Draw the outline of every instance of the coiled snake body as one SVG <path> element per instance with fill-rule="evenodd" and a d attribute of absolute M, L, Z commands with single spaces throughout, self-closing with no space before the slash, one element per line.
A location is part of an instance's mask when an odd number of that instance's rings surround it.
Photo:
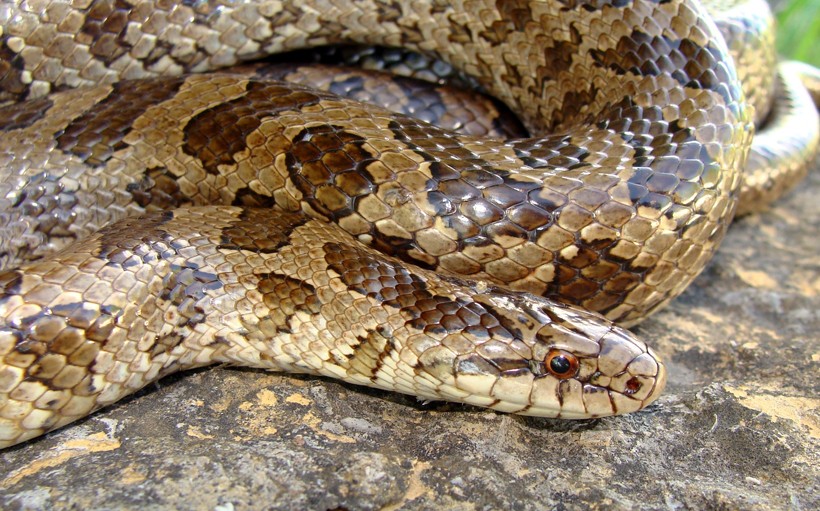
<path fill-rule="evenodd" d="M 15 444 L 75 420 L 173 371 L 221 362 L 325 375 L 433 399 L 448 399 L 524 414 L 572 418 L 595 417 L 638 410 L 656 399 L 666 382 L 663 365 L 645 344 L 598 315 L 627 324 L 640 320 L 681 292 L 710 259 L 733 216 L 752 139 L 752 115 L 722 38 L 701 6 L 688 0 L 661 2 L 490 1 L 440 2 L 136 2 L 116 0 L 76 6 L 65 2 L 9 2 L 0 7 L 0 83 L 10 104 L 0 109 L 0 210 L 2 263 L 10 269 L 0 274 L 0 447 Z M 345 42 L 408 48 L 433 54 L 468 74 L 517 113 L 530 131 L 549 135 L 505 141 L 455 133 L 415 119 L 307 87 L 230 73 L 195 74 L 287 49 Z M 800 155 L 790 161 L 745 190 L 770 196 L 806 170 Z M 790 77 L 783 75 L 784 93 L 796 105 L 777 120 L 806 110 L 807 96 Z M 817 121 L 799 132 L 796 152 L 813 153 Z"/>

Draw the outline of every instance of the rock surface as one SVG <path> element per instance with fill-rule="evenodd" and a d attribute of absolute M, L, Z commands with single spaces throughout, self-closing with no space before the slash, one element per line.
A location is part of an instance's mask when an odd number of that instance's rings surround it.
<path fill-rule="evenodd" d="M 577 422 L 516 417 L 460 405 L 420 403 L 408 397 L 317 379 L 219 367 L 169 378 L 127 400 L 57 432 L 0 453 L 0 509 L 203 509 L 224 511 L 254 509 L 559 509 L 820 509 L 820 372 L 820 258 L 818 254 L 820 175 L 817 168 L 807 182 L 767 212 L 737 221 L 716 258 L 685 294 L 636 330 L 669 362 L 670 380 L 665 396 L 644 412 L 628 416 Z"/>

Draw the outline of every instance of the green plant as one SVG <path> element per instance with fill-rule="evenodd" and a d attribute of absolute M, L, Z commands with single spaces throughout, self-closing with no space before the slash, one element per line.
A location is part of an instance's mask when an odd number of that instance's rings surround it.
<path fill-rule="evenodd" d="M 778 23 L 777 47 L 780 54 L 787 58 L 800 60 L 820 67 L 820 0 L 789 0 L 780 4 L 776 11 Z"/>

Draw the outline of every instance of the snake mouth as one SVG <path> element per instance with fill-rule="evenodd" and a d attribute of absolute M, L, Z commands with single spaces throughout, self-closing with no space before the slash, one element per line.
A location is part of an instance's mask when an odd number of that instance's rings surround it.
<path fill-rule="evenodd" d="M 584 385 L 584 405 L 589 415 L 596 417 L 619 415 L 641 410 L 658 399 L 665 387 L 667 379 L 666 367 L 653 350 L 643 345 L 644 352 L 634 358 L 616 374 L 610 376 L 605 373 L 595 372 Z M 567 413 L 563 411 L 562 416 L 567 417 Z"/>
<path fill-rule="evenodd" d="M 642 408 L 647 406 L 657 400 L 663 392 L 665 388 L 667 380 L 667 373 L 665 364 L 658 358 L 651 349 L 648 349 L 648 353 L 655 357 L 658 364 L 658 369 L 657 374 L 654 379 L 654 385 L 650 390 L 646 398 L 644 398 Z"/>
<path fill-rule="evenodd" d="M 665 365 L 652 349 L 648 347 L 645 356 L 636 358 L 628 367 L 618 382 L 613 378 L 614 389 L 609 387 L 613 390 L 631 399 L 636 400 L 639 404 L 636 409 L 621 410 L 614 407 L 614 414 L 626 413 L 644 408 L 658 399 L 666 386 L 667 374 Z M 654 368 L 647 370 L 643 357 L 647 357 L 652 360 Z"/>

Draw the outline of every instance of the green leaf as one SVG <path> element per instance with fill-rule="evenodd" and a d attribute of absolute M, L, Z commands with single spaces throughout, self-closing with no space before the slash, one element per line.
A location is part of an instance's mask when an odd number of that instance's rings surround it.
<path fill-rule="evenodd" d="M 778 52 L 786 58 L 800 60 L 820 67 L 820 1 L 814 0 L 789 0 L 777 12 L 778 27 L 777 44 Z"/>

